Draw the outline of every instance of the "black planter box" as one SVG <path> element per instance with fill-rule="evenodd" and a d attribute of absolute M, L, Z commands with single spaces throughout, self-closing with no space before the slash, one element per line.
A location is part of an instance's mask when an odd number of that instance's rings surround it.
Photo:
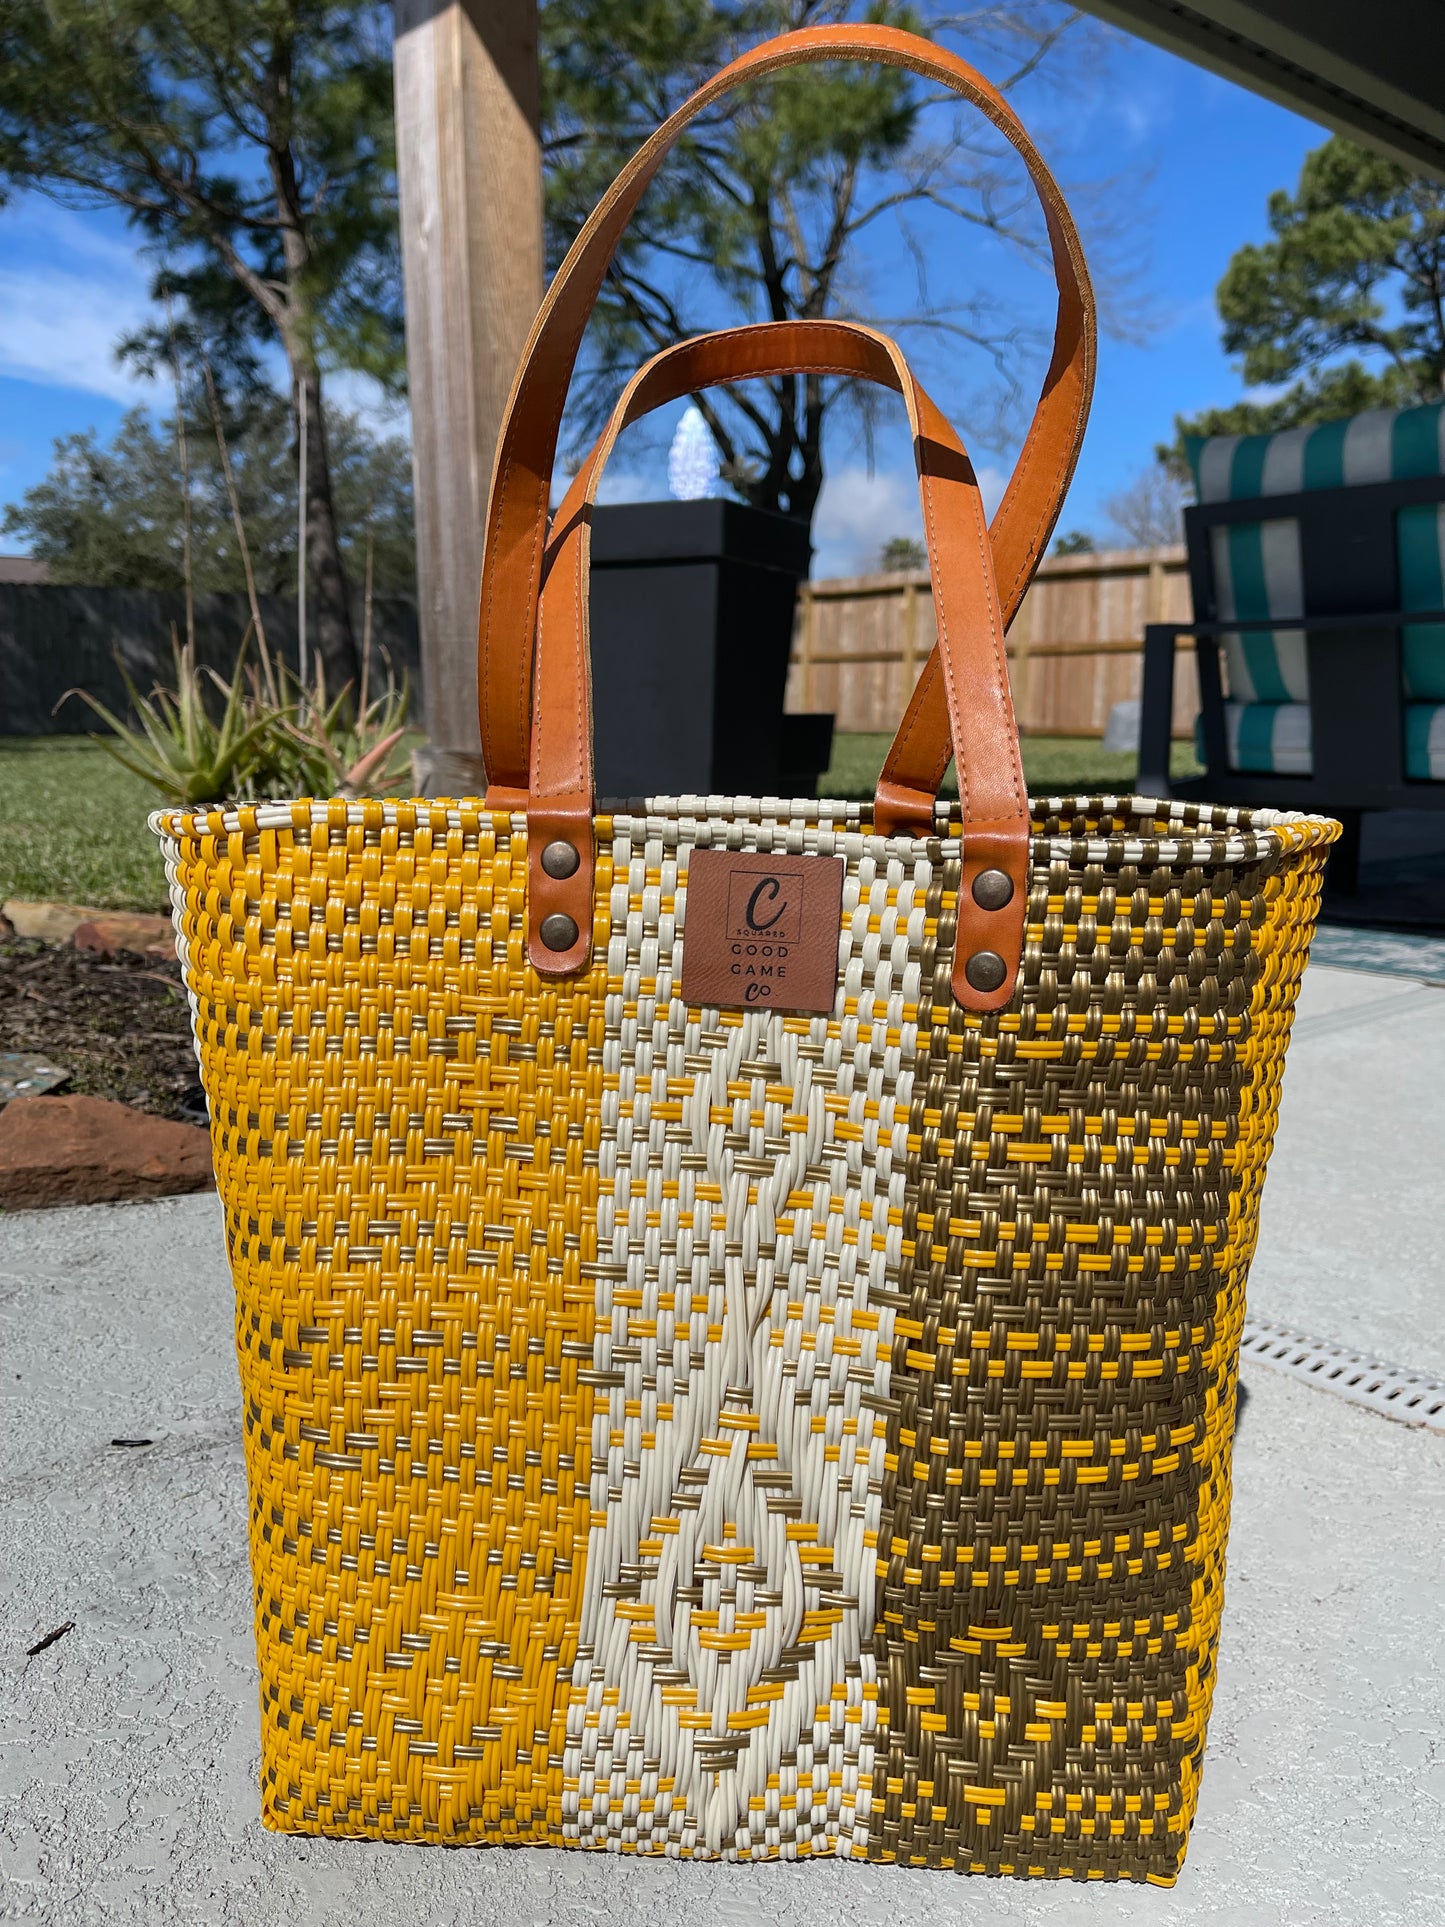
<path fill-rule="evenodd" d="M 807 529 L 792 519 L 724 499 L 601 506 L 593 513 L 590 611 L 597 794 L 604 799 L 687 793 L 812 795 L 831 751 L 832 717 L 782 715 L 797 586 L 807 576 L 811 551 Z"/>

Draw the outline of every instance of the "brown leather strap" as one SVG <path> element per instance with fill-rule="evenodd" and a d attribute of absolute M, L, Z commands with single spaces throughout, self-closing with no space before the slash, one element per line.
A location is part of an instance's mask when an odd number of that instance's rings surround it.
<path fill-rule="evenodd" d="M 872 25 L 808 28 L 764 43 L 721 70 L 666 121 L 631 160 L 583 228 L 547 292 L 516 377 L 497 451 L 486 528 L 479 627 L 479 699 L 483 754 L 490 782 L 517 791 L 528 783 L 532 654 L 552 471 L 563 404 L 589 314 L 617 242 L 647 185 L 690 120 L 732 86 L 789 66 L 816 60 L 870 61 L 905 67 L 968 98 L 1002 131 L 1022 156 L 1043 205 L 1060 296 L 1053 356 L 1024 450 L 994 522 L 993 545 L 1005 618 L 1014 610 L 1050 533 L 1074 466 L 1094 379 L 1094 317 L 1092 294 L 1076 230 L 1055 182 L 1007 103 L 976 70 L 946 50 L 898 29 Z M 930 804 L 950 754 L 941 665 L 931 658 L 884 771 L 890 794 L 899 798 L 897 827 L 918 820 L 926 798 Z"/>
<path fill-rule="evenodd" d="M 529 876 L 529 955 L 540 972 L 563 975 L 585 963 L 592 917 L 592 838 L 582 831 L 592 805 L 588 596 L 590 514 L 606 461 L 621 430 L 654 407 L 704 387 L 785 372 L 828 373 L 875 380 L 903 394 L 913 434 L 939 630 L 940 685 L 951 740 L 958 745 L 964 854 L 954 981 L 954 995 L 967 1009 L 993 1010 L 1007 1003 L 1014 987 L 1023 941 L 1029 821 L 1004 653 L 1004 629 L 979 489 L 967 456 L 953 429 L 916 381 L 897 346 L 877 332 L 837 320 L 765 324 L 699 337 L 656 355 L 629 384 L 558 512 L 546 556 L 538 627 L 529 813 L 529 846 L 564 837 L 578 861 L 568 874 L 553 877 L 535 860 Z M 1002 960 L 1002 974 L 980 985 L 967 974 L 981 951 Z M 1003 873 L 1010 885 L 999 902 L 999 879 L 981 902 L 972 890 L 984 870 Z M 545 940 L 548 918 L 565 919 L 576 939 L 560 946 Z M 926 823 L 909 827 L 932 829 L 932 797 Z"/>

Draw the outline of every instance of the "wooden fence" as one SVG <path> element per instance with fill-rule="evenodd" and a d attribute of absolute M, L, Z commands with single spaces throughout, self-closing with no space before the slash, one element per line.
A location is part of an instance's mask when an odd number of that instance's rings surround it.
<path fill-rule="evenodd" d="M 1118 550 L 1044 560 L 1008 633 L 1007 646 L 1015 704 L 1024 733 L 1099 736 L 1113 704 L 1141 695 L 1143 628 L 1148 621 L 1187 621 L 1192 614 L 1183 546 L 1152 550 Z M 937 637 L 928 576 L 924 572 L 820 580 L 801 586 L 786 704 L 790 711 L 832 710 L 839 731 L 892 731 L 898 724 L 909 692 Z M 1199 703 L 1193 653 L 1181 650 L 1176 675 L 1173 732 L 1178 738 L 1191 736 Z"/>

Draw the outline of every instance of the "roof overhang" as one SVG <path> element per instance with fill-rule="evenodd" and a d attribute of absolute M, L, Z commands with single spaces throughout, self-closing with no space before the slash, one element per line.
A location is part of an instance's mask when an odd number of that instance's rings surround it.
<path fill-rule="evenodd" d="M 1088 11 L 1393 157 L 1413 169 L 1445 179 L 1445 4 L 1437 0 L 1251 0 L 1079 0 Z"/>

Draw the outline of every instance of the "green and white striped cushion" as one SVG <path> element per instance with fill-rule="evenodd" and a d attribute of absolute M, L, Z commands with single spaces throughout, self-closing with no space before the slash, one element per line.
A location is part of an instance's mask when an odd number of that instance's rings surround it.
<path fill-rule="evenodd" d="M 1407 506 L 1397 513 L 1397 543 L 1402 609 L 1445 610 L 1445 504 L 1424 503 Z M 1445 622 L 1406 624 L 1402 631 L 1402 675 L 1406 698 L 1414 701 L 1445 702 Z"/>
<path fill-rule="evenodd" d="M 1245 704 L 1228 701 L 1224 706 L 1228 763 L 1232 770 L 1251 773 L 1312 774 L 1311 721 L 1308 704 Z M 1406 705 L 1405 777 L 1417 781 L 1445 781 L 1445 703 L 1416 703 Z M 1201 762 L 1205 755 L 1201 719 L 1196 725 L 1196 749 Z"/>
<path fill-rule="evenodd" d="M 1303 589 L 1297 520 L 1276 518 L 1213 528 L 1211 549 L 1219 616 L 1223 622 L 1262 620 L 1271 625 L 1225 637 L 1226 723 L 1230 767 L 1242 771 L 1306 773 L 1311 769 L 1307 658 L 1302 630 L 1272 626 L 1303 614 Z M 1445 474 L 1445 403 L 1397 411 L 1372 411 L 1349 419 L 1266 435 L 1209 438 L 1188 445 L 1200 503 L 1257 499 L 1339 487 Z M 1445 780 L 1445 621 L 1406 624 L 1402 632 L 1402 676 L 1406 699 L 1406 776 L 1415 780 Z M 1422 503 L 1399 510 L 1396 526 L 1401 602 L 1403 609 L 1445 610 L 1445 503 Z"/>
<path fill-rule="evenodd" d="M 1219 619 L 1224 622 L 1296 617 L 1304 614 L 1298 524 L 1293 518 L 1258 523 L 1216 526 L 1211 532 L 1213 568 Z M 1304 631 L 1298 629 L 1263 627 L 1226 634 L 1224 641 L 1227 687 L 1232 698 L 1245 704 L 1309 702 L 1309 685 Z"/>
<path fill-rule="evenodd" d="M 1201 504 L 1445 474 L 1445 403 L 1397 411 L 1372 411 L 1344 420 L 1265 435 L 1196 438 L 1187 445 Z"/>
<path fill-rule="evenodd" d="M 1249 773 L 1312 774 L 1311 723 L 1310 709 L 1307 703 L 1244 703 L 1229 700 L 1224 706 L 1229 768 Z"/>

